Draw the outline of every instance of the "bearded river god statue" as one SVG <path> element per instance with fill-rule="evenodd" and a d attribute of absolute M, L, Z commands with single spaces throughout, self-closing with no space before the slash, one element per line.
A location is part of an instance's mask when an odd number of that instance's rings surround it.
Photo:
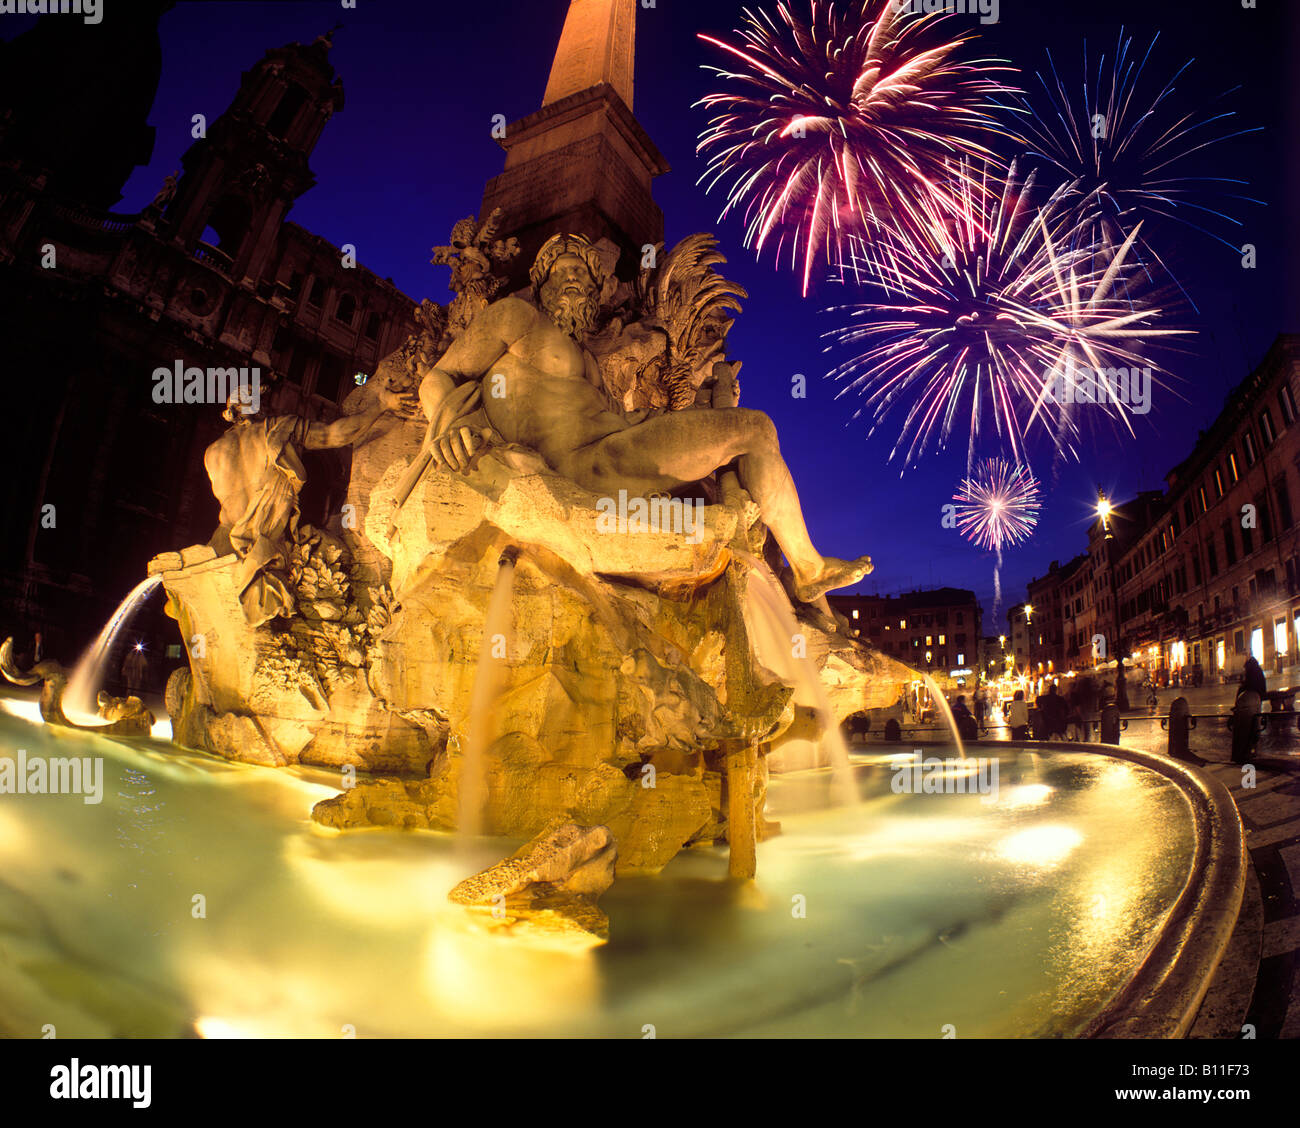
<path fill-rule="evenodd" d="M 735 873 L 753 873 L 753 844 L 772 829 L 762 819 L 767 772 L 823 763 L 819 734 L 851 714 L 892 704 L 912 672 L 838 631 L 822 593 L 862 578 L 872 565 L 823 557 L 813 547 L 770 419 L 738 405 L 737 363 L 726 359 L 725 336 L 744 292 L 714 271 L 723 260 L 710 235 L 692 235 L 630 282 L 615 281 L 613 246 L 563 234 L 544 244 L 531 268 L 531 288 L 486 304 L 462 327 L 427 302 L 414 337 L 345 401 L 343 418 L 323 431 L 270 420 L 247 459 L 242 431 L 211 462 L 226 538 L 155 559 L 190 655 L 167 688 L 176 741 L 268 766 L 304 763 L 373 773 L 315 808 L 314 819 L 330 827 L 455 828 L 472 793 L 483 832 L 521 839 L 550 834 L 527 858 L 574 855 L 596 872 L 612 855 L 605 836 L 555 827 L 608 828 L 619 870 L 659 868 L 683 847 L 730 842 Z M 296 522 L 302 471 L 291 450 L 326 438 L 353 445 L 344 510 L 320 529 Z M 513 869 L 551 873 L 531 860 Z M 410 410 L 417 385 L 423 419 Z"/>
<path fill-rule="evenodd" d="M 489 423 L 504 440 L 536 451 L 553 471 L 604 498 L 682 490 L 734 461 L 741 485 L 750 493 L 794 572 L 794 590 L 801 601 L 812 602 L 829 590 L 856 583 L 872 570 L 869 556 L 850 562 L 819 556 L 809 537 L 792 477 L 780 455 L 775 428 L 767 415 L 732 405 L 705 412 L 681 411 L 635 421 L 612 409 L 596 357 L 581 346 L 581 339 L 594 328 L 604 277 L 597 251 L 582 236 L 556 235 L 543 246 L 530 272 L 535 304 L 511 296 L 490 304 L 421 380 L 420 401 L 431 423 L 426 447 L 431 461 L 456 470 L 467 468 L 477 441 L 474 429 L 459 425 L 454 413 L 480 404 Z M 488 387 L 469 398 L 457 394 L 467 381 Z"/>

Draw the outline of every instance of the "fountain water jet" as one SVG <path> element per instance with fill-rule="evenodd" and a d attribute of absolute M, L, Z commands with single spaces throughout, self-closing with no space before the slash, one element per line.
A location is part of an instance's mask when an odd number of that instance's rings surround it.
<path fill-rule="evenodd" d="M 822 746 L 830 763 L 832 775 L 832 793 L 838 805 L 856 804 L 860 798 L 854 781 L 847 745 L 833 714 L 828 696 L 820 678 L 818 669 L 807 654 L 796 655 L 792 647 L 791 656 L 798 685 L 813 699 L 815 712 L 822 726 Z M 748 566 L 754 607 L 778 644 L 783 638 L 786 644 L 801 634 L 784 590 L 765 564 L 749 554 L 737 552 L 736 556 Z"/>
<path fill-rule="evenodd" d="M 154 574 L 137 584 L 120 604 L 91 645 L 83 654 L 69 680 L 63 699 L 67 712 L 74 717 L 98 719 L 97 696 L 103 681 L 105 665 L 119 634 L 134 613 L 161 582 L 161 575 Z"/>
<path fill-rule="evenodd" d="M 957 747 L 959 758 L 966 759 L 963 743 L 953 714 L 942 691 L 929 674 L 922 673 L 922 679 L 927 688 L 934 699 L 937 707 L 945 718 Z"/>
<path fill-rule="evenodd" d="M 474 837 L 482 834 L 487 795 L 485 769 L 486 755 L 490 740 L 489 726 L 492 706 L 500 690 L 505 657 L 494 652 L 498 639 L 504 640 L 510 625 L 511 599 L 519 550 L 511 545 L 500 554 L 497 576 L 484 622 L 484 630 L 472 687 L 458 793 L 458 830 L 464 837 Z"/>

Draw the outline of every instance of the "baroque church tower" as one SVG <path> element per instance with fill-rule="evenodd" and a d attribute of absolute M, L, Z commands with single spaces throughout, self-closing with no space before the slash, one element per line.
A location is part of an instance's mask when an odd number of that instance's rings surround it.
<path fill-rule="evenodd" d="M 166 231 L 190 253 L 202 245 L 237 279 L 261 279 L 276 248 L 276 237 L 293 202 L 316 183 L 307 161 L 326 123 L 344 105 L 343 84 L 329 61 L 330 35 L 321 36 L 309 45 L 290 44 L 270 51 L 244 75 L 234 101 L 182 157 L 184 172 L 166 216 Z"/>

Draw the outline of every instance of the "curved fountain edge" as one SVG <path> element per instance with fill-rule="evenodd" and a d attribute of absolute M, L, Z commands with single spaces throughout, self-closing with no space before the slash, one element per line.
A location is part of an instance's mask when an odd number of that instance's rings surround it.
<path fill-rule="evenodd" d="M 1119 745 L 1085 742 L 1029 742 L 1013 744 L 1037 752 L 1089 752 L 1131 761 L 1165 776 L 1178 786 L 1192 809 L 1196 844 L 1189 875 L 1159 935 L 1139 967 L 1078 1036 L 1090 1038 L 1183 1038 L 1189 1033 L 1235 928 L 1244 896 L 1249 861 L 1241 817 L 1228 789 L 1215 777 L 1181 761 Z M 1007 741 L 968 741 L 966 749 L 1007 749 Z M 952 743 L 908 740 L 907 746 Z"/>
<path fill-rule="evenodd" d="M 1189 876 L 1159 936 L 1136 972 L 1081 1034 L 1086 1038 L 1184 1038 L 1191 1028 L 1234 931 L 1244 896 L 1249 861 L 1243 824 L 1232 796 L 1222 781 L 1192 765 L 1152 753 L 1106 744 L 1056 744 L 1049 745 L 1054 750 L 1087 750 L 1137 763 L 1160 773 L 1179 785 L 1193 810 L 1196 847 Z"/>

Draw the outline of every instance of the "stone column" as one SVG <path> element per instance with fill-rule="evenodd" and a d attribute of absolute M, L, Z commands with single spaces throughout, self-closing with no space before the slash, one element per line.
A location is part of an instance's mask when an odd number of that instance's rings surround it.
<path fill-rule="evenodd" d="M 734 878 L 751 879 L 756 875 L 756 831 L 754 793 L 754 785 L 757 768 L 757 748 L 753 744 L 742 741 L 727 741 L 724 745 L 724 762 L 728 801 L 729 874 Z"/>

